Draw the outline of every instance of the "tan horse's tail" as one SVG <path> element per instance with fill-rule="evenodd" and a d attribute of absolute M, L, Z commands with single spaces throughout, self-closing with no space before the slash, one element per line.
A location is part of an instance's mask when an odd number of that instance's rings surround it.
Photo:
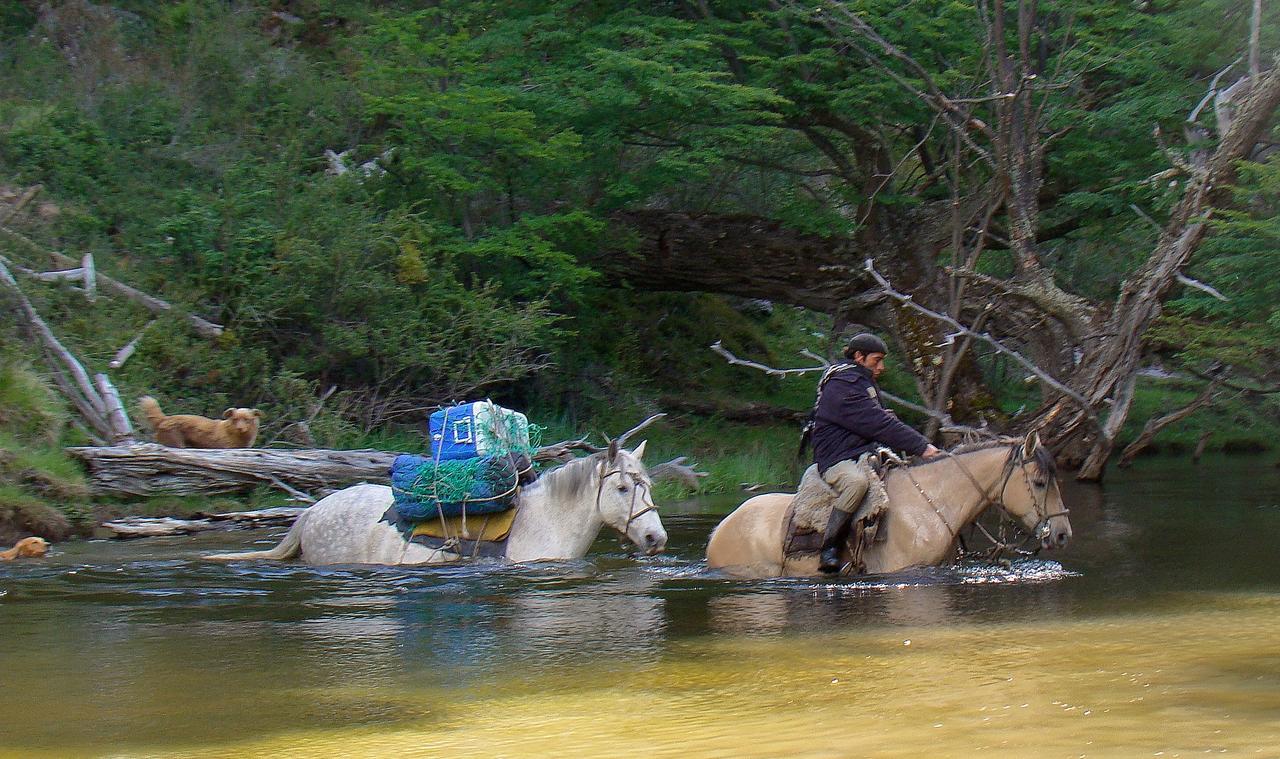
<path fill-rule="evenodd" d="M 301 554 L 302 545 L 301 532 L 307 513 L 304 512 L 295 522 L 282 541 L 275 547 L 268 550 L 233 553 L 211 554 L 204 556 L 206 560 L 225 561 L 265 559 L 270 560 L 285 560 L 295 558 Z"/>

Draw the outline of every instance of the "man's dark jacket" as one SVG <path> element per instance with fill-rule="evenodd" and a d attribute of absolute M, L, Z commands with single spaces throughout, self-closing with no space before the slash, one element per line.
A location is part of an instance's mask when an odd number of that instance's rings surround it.
<path fill-rule="evenodd" d="M 855 364 L 828 377 L 820 392 L 812 435 L 815 462 L 822 473 L 837 462 L 848 459 L 855 460 L 863 454 L 879 447 L 886 447 L 913 455 L 921 455 L 929 444 L 927 439 L 891 414 L 882 404 L 879 389 L 870 370 Z"/>

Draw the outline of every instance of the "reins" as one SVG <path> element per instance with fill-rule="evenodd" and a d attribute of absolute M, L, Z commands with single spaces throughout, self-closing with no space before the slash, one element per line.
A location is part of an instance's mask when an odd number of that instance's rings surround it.
<path fill-rule="evenodd" d="M 1027 489 L 1038 520 L 1033 532 L 1016 547 L 992 536 L 977 520 L 973 524 L 995 545 L 988 558 L 993 558 L 1005 549 L 1012 549 L 1024 555 L 1035 555 L 1041 548 L 1028 552 L 1023 547 L 1031 538 L 1039 541 L 1048 530 L 1050 519 L 1069 515 L 1069 508 L 1051 513 L 1047 511 L 1048 490 L 1043 500 L 1037 498 L 1028 478 L 1024 476 L 1024 485 Z M 1017 446 L 1011 448 L 1005 463 L 1003 476 L 997 498 L 993 498 L 987 488 L 983 487 L 957 456 L 948 451 L 942 451 L 943 455 L 955 463 L 957 467 L 980 495 L 979 513 L 994 505 L 1000 507 L 1002 513 L 1008 513 L 1004 501 L 1004 494 L 1015 469 L 1023 468 L 1028 462 L 1019 457 Z M 951 525 L 937 505 L 911 473 L 911 467 L 903 466 L 902 470 L 917 491 L 930 506 L 948 531 L 949 540 L 959 540 L 963 543 L 960 532 Z"/>

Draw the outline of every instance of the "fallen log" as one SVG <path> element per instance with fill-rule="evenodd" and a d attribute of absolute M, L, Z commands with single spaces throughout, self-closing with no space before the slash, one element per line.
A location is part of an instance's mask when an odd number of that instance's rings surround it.
<path fill-rule="evenodd" d="M 178 535 L 238 526 L 254 528 L 275 525 L 290 525 L 305 511 L 307 507 L 278 507 L 260 510 L 215 513 L 197 512 L 189 519 L 170 517 L 127 517 L 103 522 L 97 530 L 101 536 L 121 539 Z"/>
<path fill-rule="evenodd" d="M 215 525 L 207 520 L 188 520 L 169 517 L 128 517 L 102 523 L 99 529 L 110 537 L 121 538 L 155 537 L 185 534 L 215 529 Z"/>
<path fill-rule="evenodd" d="M 373 450 L 199 449 L 172 448 L 152 443 L 139 443 L 127 445 L 67 448 L 68 452 L 84 462 L 89 472 L 91 490 L 97 494 L 123 495 L 144 497 L 165 494 L 194 495 L 217 495 L 247 491 L 264 484 L 282 489 L 322 495 L 362 481 L 387 482 L 387 472 L 397 453 Z"/>
<path fill-rule="evenodd" d="M 389 484 L 389 469 L 398 453 L 375 450 L 290 449 L 198 449 L 172 448 L 153 443 L 135 443 L 110 446 L 70 447 L 65 450 L 83 461 L 89 473 L 89 487 L 94 494 L 141 497 L 167 494 L 190 495 L 218 495 L 247 491 L 264 484 L 286 492 L 308 504 L 327 494 L 360 482 Z M 531 456 L 536 463 L 564 463 L 574 458 L 578 452 L 599 453 L 607 450 L 588 443 L 585 437 L 540 447 Z M 683 456 L 649 467 L 652 478 L 674 478 L 695 489 L 704 473 L 696 471 Z M 664 414 L 655 414 L 613 441 L 619 446 Z"/>
<path fill-rule="evenodd" d="M 203 519 L 216 522 L 225 521 L 233 523 L 247 523 L 251 526 L 276 525 L 290 524 L 305 512 L 308 507 L 274 507 L 266 509 L 230 512 L 197 512 L 191 516 L 195 519 Z"/>

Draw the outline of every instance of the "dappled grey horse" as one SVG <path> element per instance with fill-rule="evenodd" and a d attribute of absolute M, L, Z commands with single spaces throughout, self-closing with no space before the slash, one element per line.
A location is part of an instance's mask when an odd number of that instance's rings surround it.
<path fill-rule="evenodd" d="M 663 550 L 668 539 L 651 496 L 651 480 L 641 460 L 645 446 L 643 442 L 631 452 L 612 444 L 608 451 L 577 459 L 546 473 L 518 493 L 515 517 L 505 544 L 505 559 L 516 562 L 582 558 L 605 525 L 612 527 L 650 556 Z M 310 564 L 379 564 L 396 565 L 445 563 L 463 558 L 456 553 L 407 541 L 395 527 L 381 519 L 394 500 L 390 486 L 361 484 L 333 493 L 312 506 L 297 520 L 280 544 L 271 550 L 211 555 L 206 558 L 219 560 L 290 559 L 297 557 Z"/>

